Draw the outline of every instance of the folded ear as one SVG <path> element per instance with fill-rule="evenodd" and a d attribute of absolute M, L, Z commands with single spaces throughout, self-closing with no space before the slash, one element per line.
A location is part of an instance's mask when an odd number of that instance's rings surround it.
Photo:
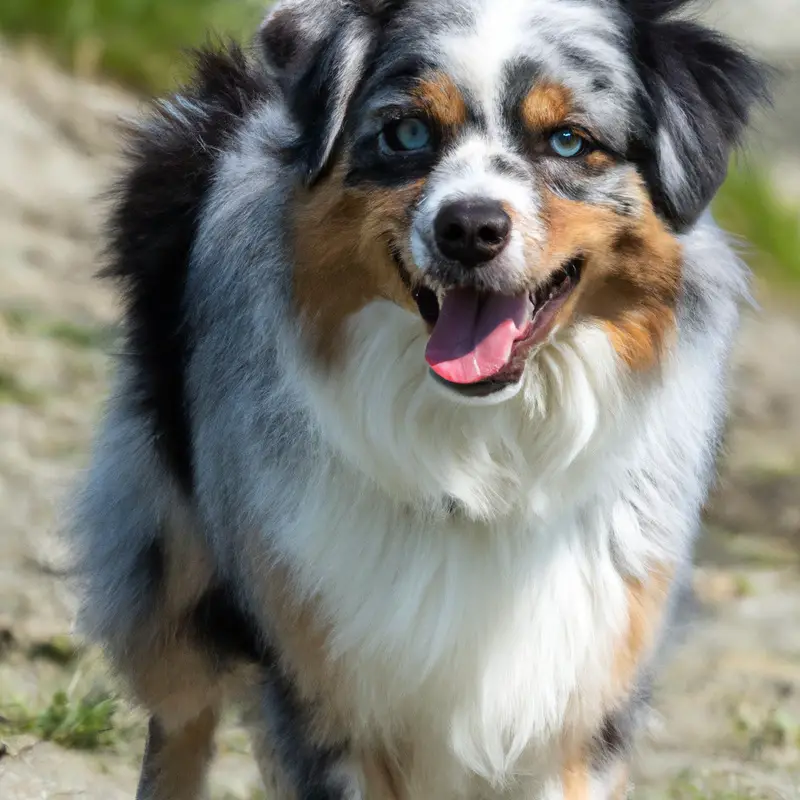
<path fill-rule="evenodd" d="M 725 179 L 732 150 L 738 145 L 749 121 L 753 104 L 769 101 L 768 82 L 769 70 L 721 35 L 689 20 L 670 18 L 670 14 L 691 0 L 628 0 L 627 4 L 634 20 L 634 50 L 645 93 L 644 101 L 650 129 L 645 136 L 644 172 L 658 210 L 679 230 L 691 226 L 706 208 Z"/>
<path fill-rule="evenodd" d="M 304 163 L 306 183 L 312 184 L 324 174 L 341 133 L 348 108 L 378 42 L 381 30 L 397 7 L 402 4 L 401 0 L 284 0 L 276 5 L 263 23 L 259 38 L 262 56 L 270 72 L 277 81 L 302 132 L 300 155 Z"/>

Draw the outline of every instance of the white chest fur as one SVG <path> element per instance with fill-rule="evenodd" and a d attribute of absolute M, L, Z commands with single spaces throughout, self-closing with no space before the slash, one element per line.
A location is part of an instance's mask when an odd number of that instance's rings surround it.
<path fill-rule="evenodd" d="M 492 781 L 504 778 L 532 744 L 547 745 L 567 724 L 595 714 L 607 679 L 613 652 L 627 622 L 626 588 L 614 560 L 613 510 L 617 502 L 612 478 L 626 454 L 618 409 L 624 404 L 628 432 L 637 414 L 636 395 L 627 390 L 605 335 L 590 328 L 541 354 L 518 397 L 496 407 L 465 406 L 441 397 L 424 368 L 424 332 L 411 315 L 387 304 L 374 304 L 356 316 L 346 367 L 328 380 L 311 382 L 310 401 L 321 430 L 320 458 L 303 490 L 303 506 L 281 533 L 280 547 L 306 593 L 328 619 L 330 653 L 350 675 L 353 708 L 366 730 L 416 728 L 443 745 L 454 759 Z"/>
<path fill-rule="evenodd" d="M 624 584 L 613 563 L 608 531 L 583 527 L 577 519 L 565 519 L 556 527 L 539 529 L 519 518 L 494 526 L 470 522 L 461 517 L 424 521 L 415 513 L 383 504 L 363 485 L 355 492 L 342 485 L 342 470 L 300 518 L 292 554 L 308 566 L 304 578 L 331 623 L 330 654 L 347 665 L 356 712 L 366 729 L 416 729 L 414 739 L 433 737 L 471 770 L 491 779 L 507 774 L 530 744 L 544 745 L 561 731 L 569 715 L 574 723 L 585 714 L 595 715 L 609 672 L 613 648 L 628 621 Z M 335 526 L 336 536 L 326 535 Z"/>

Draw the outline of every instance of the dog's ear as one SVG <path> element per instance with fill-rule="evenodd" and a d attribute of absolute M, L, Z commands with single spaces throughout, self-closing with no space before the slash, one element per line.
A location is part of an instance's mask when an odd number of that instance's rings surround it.
<path fill-rule="evenodd" d="M 348 108 L 378 42 L 381 30 L 391 16 L 402 4 L 402 0 L 284 0 L 274 7 L 262 25 L 259 36 L 261 55 L 269 71 L 277 81 L 302 132 L 300 155 L 304 165 L 306 182 L 311 185 L 324 174 L 342 130 Z"/>
<path fill-rule="evenodd" d="M 738 145 L 749 121 L 754 104 L 769 101 L 769 70 L 721 35 L 691 20 L 673 18 L 672 14 L 686 4 L 688 0 L 627 0 L 628 11 L 633 17 L 634 52 L 645 93 L 644 103 L 649 128 L 644 137 L 643 171 L 658 210 L 678 231 L 691 226 L 706 208 L 725 179 L 732 150 Z"/>

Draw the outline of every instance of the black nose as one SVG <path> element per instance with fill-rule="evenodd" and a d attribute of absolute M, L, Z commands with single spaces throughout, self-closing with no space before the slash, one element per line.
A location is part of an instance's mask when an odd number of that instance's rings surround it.
<path fill-rule="evenodd" d="M 447 205 L 441 209 L 434 223 L 434 230 L 437 245 L 442 255 L 469 268 L 483 264 L 497 257 L 507 246 L 511 232 L 512 222 L 510 217 L 498 202 L 477 200 L 461 200 Z"/>

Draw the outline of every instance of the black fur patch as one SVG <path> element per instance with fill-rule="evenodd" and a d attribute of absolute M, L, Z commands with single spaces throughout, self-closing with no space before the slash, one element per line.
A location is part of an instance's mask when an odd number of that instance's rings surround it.
<path fill-rule="evenodd" d="M 211 180 L 218 151 L 241 123 L 246 112 L 268 93 L 268 87 L 249 67 L 241 51 L 232 45 L 228 50 L 198 52 L 195 81 L 172 100 L 172 109 L 156 107 L 147 123 L 132 134 L 128 150 L 128 169 L 116 188 L 116 205 L 110 220 L 110 264 L 103 274 L 118 281 L 124 298 L 127 341 L 126 354 L 134 369 L 133 399 L 150 423 L 155 441 L 167 465 L 187 494 L 192 492 L 193 474 L 187 403 L 184 390 L 184 373 L 191 346 L 184 324 L 182 304 L 188 264 L 202 202 Z"/>
<path fill-rule="evenodd" d="M 242 607 L 232 586 L 221 581 L 206 592 L 189 615 L 187 628 L 196 641 L 213 661 L 217 669 L 223 670 L 234 662 L 243 661 L 261 666 L 263 702 L 260 723 L 268 726 L 282 769 L 296 788 L 298 797 L 307 800 L 340 800 L 345 797 L 344 788 L 338 783 L 333 771 L 347 749 L 347 743 L 321 744 L 314 737 L 309 705 L 300 698 L 293 683 L 281 664 L 278 653 L 262 634 L 257 620 Z"/>
<path fill-rule="evenodd" d="M 345 177 L 345 185 L 350 186 L 371 185 L 392 188 L 405 186 L 422 179 L 427 178 L 439 159 L 440 153 L 438 146 L 430 151 L 412 155 L 390 156 L 380 151 L 378 135 L 371 135 L 354 143 L 351 153 L 350 167 Z M 438 131 L 436 140 L 441 141 L 443 134 Z"/>
<path fill-rule="evenodd" d="M 298 797 L 304 800 L 343 800 L 350 795 L 333 771 L 348 751 L 348 743 L 330 744 L 321 744 L 315 740 L 308 708 L 298 696 L 294 686 L 281 667 L 275 655 L 269 662 L 265 661 L 263 682 L 264 702 L 263 714 L 269 725 L 278 756 L 283 769 L 292 782 Z"/>
<path fill-rule="evenodd" d="M 521 116 L 521 107 L 537 80 L 542 75 L 542 68 L 540 64 L 527 57 L 517 57 L 506 65 L 504 69 L 502 95 L 504 99 L 504 121 L 507 127 L 519 144 L 522 152 L 528 151 L 529 147 L 530 134 Z"/>
<path fill-rule="evenodd" d="M 642 680 L 634 693 L 622 707 L 607 715 L 592 745 L 592 758 L 595 769 L 600 772 L 615 762 L 628 759 L 643 718 L 647 712 L 651 698 L 651 684 L 649 678 Z"/>
<path fill-rule="evenodd" d="M 324 177 L 330 164 L 324 160 L 331 143 L 337 139 L 340 131 L 331 128 L 338 111 L 337 104 L 343 102 L 348 105 L 350 98 L 340 97 L 335 78 L 339 72 L 340 66 L 347 57 L 349 44 L 336 29 L 315 45 L 311 54 L 306 57 L 306 69 L 298 83 L 298 88 L 292 91 L 287 98 L 294 118 L 300 125 L 304 137 L 299 145 L 299 155 L 307 165 L 307 180 L 312 183 Z"/>
<path fill-rule="evenodd" d="M 133 555 L 127 567 L 127 578 L 124 586 L 126 598 L 120 602 L 125 603 L 125 611 L 130 619 L 139 621 L 155 614 L 163 601 L 166 577 L 166 562 L 162 539 L 154 538 Z"/>
<path fill-rule="evenodd" d="M 748 123 L 753 105 L 769 99 L 768 84 L 769 70 L 721 35 L 692 21 L 673 18 L 674 14 L 690 4 L 692 0 L 621 0 L 632 21 L 631 47 L 645 92 L 641 100 L 641 112 L 645 120 L 645 130 L 631 149 L 630 158 L 637 161 L 651 191 L 657 210 L 680 231 L 693 224 L 709 203 L 725 178 L 732 149 L 738 145 Z M 669 135 L 677 164 L 667 165 L 659 158 L 658 136 L 665 132 Z"/>
<path fill-rule="evenodd" d="M 147 597 L 154 597 L 159 594 L 164 584 L 165 572 L 165 560 L 162 539 L 154 539 L 139 552 L 132 570 L 134 578 L 131 582 L 137 586 L 141 595 Z"/>
<path fill-rule="evenodd" d="M 266 652 L 257 621 L 243 609 L 236 597 L 232 587 L 223 583 L 219 583 L 205 593 L 198 602 L 191 614 L 190 629 L 204 650 L 211 655 L 218 666 L 223 667 L 232 661 L 245 661 L 260 664 Z"/>
<path fill-rule="evenodd" d="M 286 69 L 299 54 L 302 33 L 298 26 L 296 14 L 290 9 L 279 9 L 271 17 L 268 25 L 263 28 L 260 34 L 263 51 L 270 63 L 280 70 Z"/>
<path fill-rule="evenodd" d="M 355 0 L 357 5 L 363 13 L 375 18 L 384 23 L 388 22 L 392 15 L 403 8 L 407 4 L 408 0 Z"/>
<path fill-rule="evenodd" d="M 145 749 L 137 794 L 137 798 L 146 796 L 149 791 L 149 787 L 153 786 L 158 777 L 158 760 L 167 742 L 167 737 L 162 725 L 154 716 L 149 720 Z"/>

